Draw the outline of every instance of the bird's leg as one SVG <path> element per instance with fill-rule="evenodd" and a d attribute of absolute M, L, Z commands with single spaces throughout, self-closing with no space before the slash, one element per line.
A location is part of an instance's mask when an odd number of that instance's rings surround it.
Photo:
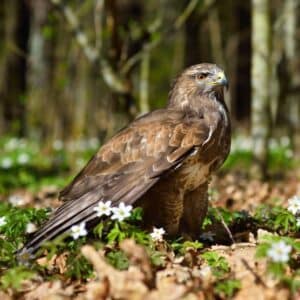
<path fill-rule="evenodd" d="M 163 211 L 164 218 L 163 223 L 164 223 L 164 227 L 169 236 L 174 236 L 178 234 L 180 226 L 180 220 L 183 213 L 183 196 L 177 193 L 172 194 L 174 195 L 168 195 L 167 201 L 165 201 Z"/>
<path fill-rule="evenodd" d="M 200 233 L 202 224 L 207 213 L 208 205 L 208 183 L 206 182 L 193 191 L 187 193 L 184 197 L 184 206 L 183 215 L 180 224 L 180 232 L 183 237 L 189 239 L 195 239 L 199 238 Z"/>
<path fill-rule="evenodd" d="M 137 206 L 142 206 L 144 213 L 144 227 L 149 228 L 154 227 L 163 227 L 169 236 L 174 236 L 178 234 L 179 230 L 180 222 L 183 212 L 183 195 L 178 188 L 178 184 L 175 184 L 170 178 L 163 180 L 158 184 L 141 199 L 137 204 Z"/>

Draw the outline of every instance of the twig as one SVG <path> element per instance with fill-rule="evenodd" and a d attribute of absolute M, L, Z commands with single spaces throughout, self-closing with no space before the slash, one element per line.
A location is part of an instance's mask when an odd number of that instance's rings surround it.
<path fill-rule="evenodd" d="M 228 235 L 230 238 L 233 244 L 235 244 L 235 241 L 231 232 L 229 228 L 225 222 L 222 215 L 221 214 L 218 209 L 217 207 L 216 210 L 216 211 L 220 219 L 223 226 L 228 234 Z"/>
<path fill-rule="evenodd" d="M 191 0 L 188 4 L 184 10 L 181 15 L 178 16 L 174 24 L 175 31 L 181 28 L 188 18 L 192 13 L 196 7 L 199 1 L 200 0 Z"/>
<path fill-rule="evenodd" d="M 145 52 L 149 52 L 157 46 L 158 46 L 161 41 L 161 38 L 157 38 L 156 40 L 150 42 L 143 45 L 142 49 L 138 52 L 136 53 L 128 59 L 121 69 L 121 74 L 126 74 L 137 62 L 143 58 L 144 51 Z"/>
<path fill-rule="evenodd" d="M 167 37 L 181 29 L 181 28 L 185 23 L 188 18 L 195 9 L 197 4 L 198 4 L 199 0 L 191 0 L 183 11 L 181 15 L 178 16 L 172 26 L 162 31 L 159 37 L 149 42 L 144 44 L 141 50 L 128 59 L 121 69 L 121 74 L 125 74 L 139 61 L 143 58 L 143 52 L 149 52 L 159 45 L 161 41 L 165 40 Z M 199 14 L 199 19 L 207 13 L 212 7 L 215 3 L 215 0 L 208 0 L 203 6 Z M 158 25 L 157 30 L 160 28 Z"/>
<path fill-rule="evenodd" d="M 224 57 L 222 43 L 222 38 L 220 21 L 218 11 L 216 8 L 212 10 L 208 17 L 208 21 L 210 33 L 210 37 L 214 37 L 210 39 L 212 47 L 211 46 L 213 58 L 216 62 L 221 65 L 224 65 Z"/>
<path fill-rule="evenodd" d="M 95 6 L 95 10 L 94 19 L 95 29 L 96 41 L 95 46 L 97 50 L 98 53 L 101 53 L 102 49 L 102 40 L 103 22 L 104 4 L 104 0 L 94 0 L 96 1 Z"/>
<path fill-rule="evenodd" d="M 52 0 L 52 2 L 58 6 L 59 6 L 63 13 L 71 28 L 75 35 L 75 37 L 78 43 L 82 48 L 86 56 L 91 62 L 95 62 L 99 57 L 99 55 L 96 50 L 89 43 L 86 34 L 81 30 L 79 22 L 77 17 L 69 6 L 64 5 L 62 1 L 60 0 Z"/>
<path fill-rule="evenodd" d="M 51 0 L 53 4 L 60 8 L 75 35 L 76 40 L 83 50 L 86 56 L 90 62 L 94 64 L 99 63 L 104 81 L 113 91 L 123 94 L 129 93 L 129 87 L 125 80 L 117 74 L 107 60 L 102 56 L 100 54 L 95 47 L 93 47 L 89 44 L 88 39 L 85 33 L 81 30 L 79 22 L 77 17 L 71 8 L 67 6 L 60 0 Z"/>
<path fill-rule="evenodd" d="M 267 287 L 265 283 L 262 279 L 253 269 L 249 264 L 244 258 L 241 258 L 241 260 L 247 270 L 251 272 L 251 273 L 255 278 L 256 283 L 260 284 L 265 288 Z"/>
<path fill-rule="evenodd" d="M 140 98 L 139 96 L 140 102 L 140 111 L 141 113 L 145 113 L 149 111 L 150 110 L 149 103 L 149 77 L 150 59 L 150 55 L 149 51 L 145 51 L 143 54 L 143 59 L 141 60 L 140 67 Z"/>

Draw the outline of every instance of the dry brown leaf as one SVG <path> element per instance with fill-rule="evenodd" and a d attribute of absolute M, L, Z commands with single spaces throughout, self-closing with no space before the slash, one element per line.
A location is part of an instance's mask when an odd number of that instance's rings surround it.
<path fill-rule="evenodd" d="M 0 299 L 3 300 L 12 300 L 13 298 L 13 297 L 7 294 L 2 291 L 0 291 Z"/>
<path fill-rule="evenodd" d="M 25 294 L 24 297 L 25 300 L 60 300 L 71 299 L 72 294 L 73 295 L 74 291 L 72 286 L 64 287 L 60 281 L 56 281 L 52 282 L 45 282 L 40 285 L 35 289 L 30 292 Z"/>
<path fill-rule="evenodd" d="M 79 299 L 92 300 L 96 299 L 99 300 L 103 300 L 108 298 L 109 292 L 109 287 L 110 289 L 108 278 L 106 277 L 107 278 L 103 278 L 103 280 L 99 280 L 87 283 L 86 288 L 87 290 L 85 294 L 80 296 L 81 298 Z"/>
<path fill-rule="evenodd" d="M 187 293 L 187 289 L 184 285 L 180 285 L 171 283 L 160 287 L 158 290 L 151 291 L 147 297 L 146 296 L 146 300 L 175 300 L 184 299 L 184 295 Z"/>
<path fill-rule="evenodd" d="M 62 253 L 61 255 L 57 256 L 55 260 L 55 264 L 58 269 L 60 274 L 62 274 L 66 272 L 67 270 L 67 261 L 68 253 L 66 252 Z"/>
<path fill-rule="evenodd" d="M 120 245 L 120 247 L 125 253 L 128 257 L 132 265 L 139 266 L 140 270 L 144 273 L 145 277 L 145 282 L 151 282 L 153 278 L 152 270 L 150 260 L 145 248 L 140 245 L 139 245 L 132 239 L 127 239 L 123 241 L 122 241 Z"/>
<path fill-rule="evenodd" d="M 82 254 L 92 263 L 97 274 L 100 282 L 104 280 L 108 280 L 110 288 L 109 292 L 110 292 L 109 296 L 116 299 L 131 299 L 135 300 L 144 299 L 148 291 L 147 287 L 142 281 L 145 277 L 141 270 L 135 266 L 131 266 L 127 271 L 120 271 L 115 269 L 106 263 L 105 259 L 91 246 L 83 246 L 82 249 Z"/>

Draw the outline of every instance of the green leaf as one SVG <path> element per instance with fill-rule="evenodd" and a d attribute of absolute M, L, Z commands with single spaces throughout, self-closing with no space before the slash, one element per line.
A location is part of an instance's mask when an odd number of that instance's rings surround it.
<path fill-rule="evenodd" d="M 281 263 L 277 263 L 269 262 L 268 265 L 268 272 L 272 274 L 274 277 L 278 278 L 282 278 L 285 272 L 286 266 L 285 264 Z"/>
<path fill-rule="evenodd" d="M 66 274 L 69 278 L 78 279 L 87 279 L 92 277 L 93 275 L 93 268 L 90 262 L 84 257 L 80 254 L 75 254 L 79 251 L 75 251 L 77 252 L 70 254 L 67 259 L 67 270 Z"/>
<path fill-rule="evenodd" d="M 217 252 L 213 251 L 208 251 L 204 253 L 201 256 L 207 263 L 212 269 L 213 274 L 217 277 L 221 277 L 223 276 L 230 271 L 230 268 L 228 263 L 224 257 L 219 255 Z"/>
<path fill-rule="evenodd" d="M 241 287 L 241 283 L 239 280 L 235 279 L 226 279 L 228 280 L 221 281 L 216 283 L 215 290 L 216 293 L 220 296 L 230 297 L 230 298 L 234 296 L 234 295 Z"/>
<path fill-rule="evenodd" d="M 257 246 L 256 253 L 256 257 L 259 258 L 263 258 L 267 256 L 267 251 L 269 250 L 270 246 L 270 244 L 266 243 L 262 243 Z"/>
<path fill-rule="evenodd" d="M 130 217 L 127 219 L 130 221 L 142 221 L 143 215 L 143 209 L 140 207 L 136 207 L 136 209 L 135 207 L 131 213 Z"/>
<path fill-rule="evenodd" d="M 152 264 L 157 267 L 161 267 L 165 266 L 165 257 L 162 253 L 158 251 L 155 251 L 151 250 L 149 256 L 150 254 L 150 259 Z"/>
<path fill-rule="evenodd" d="M 104 230 L 104 222 L 102 221 L 93 229 L 93 233 L 98 237 L 101 239 L 103 238 Z"/>
<path fill-rule="evenodd" d="M 20 288 L 22 283 L 24 280 L 32 278 L 34 274 L 35 273 L 23 266 L 18 266 L 8 270 L 2 275 L 0 280 L 2 288 L 4 289 L 11 288 L 16 289 L 16 290 Z"/>
<path fill-rule="evenodd" d="M 110 251 L 106 256 L 108 262 L 116 268 L 120 270 L 124 270 L 128 269 L 129 265 L 129 261 L 127 257 L 124 252 L 120 251 Z"/>
<path fill-rule="evenodd" d="M 110 243 L 110 244 L 115 242 L 119 242 L 125 239 L 126 237 L 126 233 L 125 233 L 120 230 L 119 223 L 117 222 L 115 222 L 114 226 L 108 234 L 107 237 L 108 243 Z"/>
<path fill-rule="evenodd" d="M 203 248 L 203 244 L 200 242 L 196 240 L 197 241 L 190 241 L 180 242 L 180 240 L 176 240 L 178 241 L 174 241 L 171 245 L 172 249 L 176 252 L 181 253 L 179 254 L 183 254 L 188 250 L 186 249 L 191 248 L 197 250 Z"/>

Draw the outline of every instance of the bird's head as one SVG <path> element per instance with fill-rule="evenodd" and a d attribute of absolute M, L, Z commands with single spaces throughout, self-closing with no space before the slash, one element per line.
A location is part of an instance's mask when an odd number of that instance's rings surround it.
<path fill-rule="evenodd" d="M 203 64 L 194 65 L 184 70 L 177 78 L 169 95 L 169 105 L 171 104 L 184 106 L 184 105 L 193 100 L 198 96 L 202 96 L 210 98 L 222 98 L 223 101 L 224 88 L 228 89 L 228 81 L 225 75 L 223 70 L 216 65 L 207 63 L 201 63 Z"/>

